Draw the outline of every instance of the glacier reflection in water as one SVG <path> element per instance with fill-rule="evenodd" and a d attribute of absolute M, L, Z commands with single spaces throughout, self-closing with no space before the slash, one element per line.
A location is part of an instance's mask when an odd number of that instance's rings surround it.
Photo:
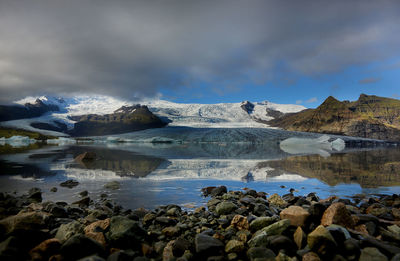
<path fill-rule="evenodd" d="M 92 198 L 96 198 L 102 193 L 108 193 L 114 199 L 126 207 L 134 208 L 142 206 L 149 207 L 171 203 L 197 205 L 204 203 L 206 199 L 200 198 L 200 189 L 205 186 L 225 185 L 230 189 L 241 189 L 246 187 L 273 193 L 286 194 L 291 187 L 297 189 L 299 194 L 305 194 L 316 191 L 322 197 L 334 194 L 345 196 L 358 193 L 398 193 L 400 184 L 400 149 L 357 150 L 345 149 L 339 152 L 333 150 L 331 156 L 323 157 L 318 154 L 294 156 L 282 150 L 277 139 L 262 143 L 254 143 L 238 142 L 234 143 L 220 142 L 178 143 L 164 144 L 142 143 L 99 143 L 88 145 L 76 145 L 48 146 L 39 149 L 1 156 L 0 165 L 2 171 L 0 187 L 0 191 L 15 191 L 24 192 L 33 186 L 40 187 L 44 192 L 44 200 L 52 200 L 73 201 L 77 199 L 79 191 L 88 190 Z M 73 158 L 86 151 L 94 151 L 97 156 L 95 161 L 77 162 Z M 72 189 L 61 188 L 58 183 L 71 178 L 78 180 L 80 185 Z M 121 190 L 109 191 L 102 187 L 110 180 L 118 180 L 121 184 Z M 49 191 L 54 185 L 60 190 L 55 193 Z"/>

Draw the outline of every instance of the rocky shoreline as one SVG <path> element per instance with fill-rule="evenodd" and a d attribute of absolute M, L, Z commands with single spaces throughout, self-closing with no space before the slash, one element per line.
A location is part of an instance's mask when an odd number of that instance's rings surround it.
<path fill-rule="evenodd" d="M 242 191 L 227 191 L 226 186 L 203 188 L 203 194 L 210 197 L 206 207 L 202 206 L 192 211 L 187 211 L 176 205 L 161 206 L 152 210 L 139 209 L 133 210 L 125 209 L 109 200 L 105 194 L 99 201 L 93 201 L 86 192 L 81 194 L 82 199 L 71 204 L 63 202 L 42 202 L 41 190 L 34 188 L 22 196 L 0 193 L 0 260 L 133 260 L 137 261 L 150 260 L 181 261 L 188 260 L 250 260 L 254 261 L 275 260 L 400 260 L 400 195 L 384 195 L 372 196 L 358 195 L 350 199 L 339 198 L 334 196 L 321 200 L 314 192 L 302 197 L 294 194 L 292 188 L 288 194 L 282 196 L 246 189 Z"/>

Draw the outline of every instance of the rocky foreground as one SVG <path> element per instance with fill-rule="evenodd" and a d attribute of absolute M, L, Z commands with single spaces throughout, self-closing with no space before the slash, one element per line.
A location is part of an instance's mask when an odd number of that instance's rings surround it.
<path fill-rule="evenodd" d="M 227 192 L 226 187 L 216 187 L 203 188 L 204 196 L 212 196 L 205 207 L 201 207 L 189 212 L 176 205 L 163 206 L 153 210 L 126 210 L 107 199 L 105 194 L 101 200 L 95 202 L 90 199 L 87 192 L 81 193 L 82 199 L 72 204 L 61 202 L 42 202 L 41 192 L 37 189 L 31 189 L 27 195 L 21 196 L 0 193 L 0 260 L 185 260 L 368 260 L 400 260 L 400 195 L 368 197 L 360 195 L 349 200 L 332 197 L 322 200 L 312 193 L 306 196 L 297 196 L 291 193 L 281 197 L 276 194 L 269 196 L 265 193 L 252 190 L 236 191 Z"/>

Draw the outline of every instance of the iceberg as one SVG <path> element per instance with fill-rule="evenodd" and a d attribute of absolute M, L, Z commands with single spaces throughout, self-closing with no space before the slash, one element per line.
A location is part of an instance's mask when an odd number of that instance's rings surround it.
<path fill-rule="evenodd" d="M 0 141 L 1 144 L 8 144 L 11 146 L 16 148 L 21 147 L 25 147 L 30 145 L 31 144 L 36 143 L 36 139 L 32 139 L 26 136 L 13 136 L 9 138 L 6 138 L 2 137 L 2 139 Z"/>
<path fill-rule="evenodd" d="M 47 144 L 66 145 L 69 144 L 76 144 L 76 140 L 71 138 L 60 137 L 57 139 L 49 139 L 47 140 Z"/>
<path fill-rule="evenodd" d="M 329 157 L 332 150 L 338 151 L 342 151 L 345 147 L 345 141 L 339 138 L 331 142 L 328 140 L 332 139 L 327 135 L 324 135 L 318 138 L 299 138 L 295 137 L 286 139 L 280 142 L 280 148 L 285 152 L 291 154 L 318 154 L 324 157 Z"/>

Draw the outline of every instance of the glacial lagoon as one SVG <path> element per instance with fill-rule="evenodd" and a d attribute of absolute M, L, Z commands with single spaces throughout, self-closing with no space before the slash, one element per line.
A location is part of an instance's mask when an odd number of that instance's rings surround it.
<path fill-rule="evenodd" d="M 273 135 L 261 142 L 228 142 L 224 140 L 213 141 L 191 142 L 184 141 L 172 142 L 171 137 L 163 138 L 164 142 L 124 142 L 107 138 L 109 142 L 87 142 L 80 144 L 71 144 L 65 143 L 48 145 L 32 144 L 27 147 L 12 147 L 8 144 L 1 146 L 0 165 L 1 172 L 0 181 L 0 191 L 21 194 L 33 187 L 42 189 L 44 200 L 73 202 L 79 199 L 79 192 L 87 190 L 91 198 L 95 199 L 105 192 L 110 198 L 127 208 L 135 208 L 142 207 L 149 208 L 172 203 L 191 208 L 204 204 L 208 200 L 201 196 L 200 189 L 207 186 L 226 185 L 230 191 L 248 188 L 283 195 L 293 188 L 298 195 L 305 195 L 314 191 L 321 197 L 335 196 L 350 197 L 356 194 L 391 194 L 400 192 L 400 149 L 395 147 L 361 148 L 347 147 L 340 150 L 329 148 L 312 146 L 303 150 L 288 150 L 279 145 L 286 135 Z M 78 162 L 73 158 L 86 151 L 96 152 L 96 159 L 91 161 Z M 77 180 L 80 184 L 73 188 L 59 187 L 60 183 L 69 179 Z M 118 190 L 105 189 L 104 185 L 111 181 L 118 181 L 121 186 Z M 317 138 L 322 135 L 311 136 L 307 133 L 306 138 Z M 57 187 L 58 192 L 50 192 L 51 187 Z"/>

